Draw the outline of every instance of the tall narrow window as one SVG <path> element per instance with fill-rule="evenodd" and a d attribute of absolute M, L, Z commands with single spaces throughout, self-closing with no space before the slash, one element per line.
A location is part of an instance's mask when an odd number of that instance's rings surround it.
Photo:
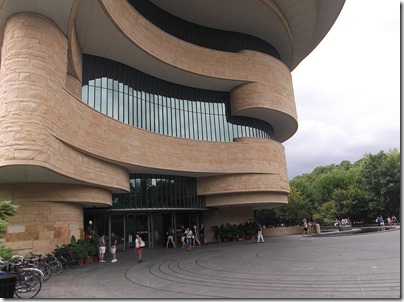
<path fill-rule="evenodd" d="M 270 139 L 273 132 L 271 125 L 266 122 L 256 119 L 230 115 L 229 100 L 229 93 L 212 91 L 186 87 L 154 78 L 122 64 L 105 59 L 88 55 L 83 55 L 83 77 L 82 100 L 85 104 L 114 119 L 132 126 L 154 132 L 187 139 L 232 142 L 234 137 L 257 137 Z"/>

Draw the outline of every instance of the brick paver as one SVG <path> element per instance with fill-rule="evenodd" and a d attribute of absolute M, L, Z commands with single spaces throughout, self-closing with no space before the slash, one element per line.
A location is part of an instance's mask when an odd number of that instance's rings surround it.
<path fill-rule="evenodd" d="M 206 246 L 196 247 L 190 253 L 181 248 L 144 250 L 143 262 L 138 264 L 133 250 L 117 253 L 118 262 L 95 263 L 78 268 L 68 270 L 44 283 L 41 291 L 36 298 L 139 298 L 169 299 L 192 298 L 214 299 L 223 298 L 265 298 L 269 299 L 300 298 L 370 298 L 401 298 L 400 275 L 400 231 L 385 231 L 347 236 L 306 238 L 302 241 L 299 235 L 265 238 L 265 243 L 256 244 L 253 240 L 222 243 L 212 243 Z M 111 259 L 108 253 L 106 258 Z"/>

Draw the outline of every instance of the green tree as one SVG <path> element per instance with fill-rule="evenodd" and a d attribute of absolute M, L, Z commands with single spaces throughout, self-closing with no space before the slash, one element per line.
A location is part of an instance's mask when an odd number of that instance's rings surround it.
<path fill-rule="evenodd" d="M 13 205 L 11 201 L 1 201 L 0 204 L 0 233 L 4 233 L 6 230 L 7 222 L 7 218 L 15 215 L 16 212 L 19 206 L 17 205 Z M 12 255 L 13 254 L 11 249 L 4 246 L 0 246 L 0 257 L 1 257 L 6 260 L 10 260 Z"/>
<path fill-rule="evenodd" d="M 400 180 L 401 176 L 400 169 L 400 154 L 396 149 L 394 149 L 387 154 L 383 151 L 380 151 L 377 155 L 366 154 L 361 164 L 361 176 L 368 195 L 369 209 L 370 214 L 374 217 L 379 214 L 386 215 L 400 215 Z"/>
<path fill-rule="evenodd" d="M 274 209 L 276 214 L 279 222 L 283 223 L 286 225 L 299 225 L 303 218 L 311 219 L 312 215 L 312 210 L 310 204 L 306 201 L 304 199 L 299 191 L 296 188 L 292 187 L 290 193 L 288 200 L 288 205 L 280 208 Z"/>
<path fill-rule="evenodd" d="M 279 218 L 276 213 L 275 209 L 263 209 L 259 210 L 256 210 L 254 214 L 255 220 L 261 224 L 262 225 L 271 226 L 275 226 L 280 223 Z"/>
<path fill-rule="evenodd" d="M 15 215 L 16 211 L 19 206 L 17 205 L 13 205 L 11 201 L 1 201 L 0 204 L 0 232 L 4 232 L 6 230 L 7 220 L 8 217 L 13 216 Z"/>
<path fill-rule="evenodd" d="M 314 221 L 322 225 L 333 225 L 335 220 L 336 215 L 335 210 L 335 202 L 333 201 L 329 201 L 324 203 L 319 207 L 318 212 L 313 215 L 313 217 Z"/>
<path fill-rule="evenodd" d="M 346 160 L 342 161 L 338 166 L 334 164 L 316 167 L 313 172 L 297 176 L 289 182 L 290 186 L 289 204 L 276 209 L 258 211 L 256 218 L 262 223 L 275 225 L 282 223 L 289 225 L 300 224 L 302 218 L 320 220 L 327 224 L 336 219 L 348 218 L 352 221 L 358 221 L 373 222 L 376 215 L 400 215 L 400 152 L 395 149 L 387 153 L 380 151 L 377 155 L 368 154 L 353 164 Z"/>

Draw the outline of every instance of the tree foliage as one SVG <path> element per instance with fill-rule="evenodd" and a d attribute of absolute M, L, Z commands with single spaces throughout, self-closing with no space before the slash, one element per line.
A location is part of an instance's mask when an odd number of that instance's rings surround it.
<path fill-rule="evenodd" d="M 11 201 L 0 201 L 0 232 L 4 232 L 6 230 L 7 220 L 8 217 L 15 215 L 16 211 L 19 206 L 17 205 L 13 205 Z"/>
<path fill-rule="evenodd" d="M 368 194 L 369 208 L 373 215 L 377 215 L 379 213 L 388 212 L 385 214 L 391 215 L 399 212 L 400 206 L 400 153 L 395 149 L 388 154 L 381 151 L 377 155 L 367 154 L 362 162 L 361 176 L 363 180 L 363 184 Z"/>
<path fill-rule="evenodd" d="M 303 218 L 314 220 L 322 224 L 331 224 L 337 219 L 348 218 L 352 221 L 358 221 L 373 222 L 377 215 L 390 216 L 395 215 L 399 218 L 400 212 L 400 182 L 401 176 L 400 153 L 396 148 L 387 153 L 381 151 L 376 154 L 365 154 L 363 158 L 352 164 L 346 160 L 337 165 L 321 166 L 316 168 L 310 173 L 297 176 L 290 181 L 290 192 L 288 205 L 277 209 L 261 210 L 256 213 L 262 223 L 268 225 L 275 225 L 282 224 L 291 225 L 300 224 Z"/>
<path fill-rule="evenodd" d="M 16 211 L 17 210 L 19 206 L 17 205 L 13 205 L 11 201 L 1 201 L 0 204 L 0 233 L 5 232 L 6 230 L 7 222 L 7 218 L 15 215 Z M 13 253 L 12 249 L 4 246 L 0 246 L 0 257 L 6 260 L 10 260 Z"/>

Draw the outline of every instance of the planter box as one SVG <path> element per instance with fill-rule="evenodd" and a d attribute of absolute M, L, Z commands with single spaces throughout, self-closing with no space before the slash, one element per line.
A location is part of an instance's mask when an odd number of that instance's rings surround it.
<path fill-rule="evenodd" d="M 77 258 L 76 260 L 76 264 L 80 266 L 82 266 L 84 262 L 84 259 L 82 258 Z"/>

